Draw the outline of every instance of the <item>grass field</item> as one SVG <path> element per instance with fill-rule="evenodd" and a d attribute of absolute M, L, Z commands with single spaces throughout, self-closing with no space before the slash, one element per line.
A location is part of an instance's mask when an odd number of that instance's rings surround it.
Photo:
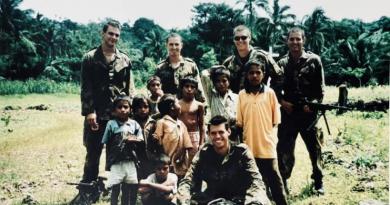
<path fill-rule="evenodd" d="M 1 112 L 0 133 L 0 204 L 67 204 L 78 193 L 74 186 L 66 185 L 66 182 L 78 182 L 81 178 L 85 154 L 85 149 L 82 145 L 82 130 L 83 118 L 80 114 L 80 102 L 79 95 L 71 94 L 31 94 L 29 95 L 14 95 L 0 96 L 0 108 Z M 388 158 L 389 148 L 389 113 L 377 112 L 364 112 L 354 111 L 336 116 L 334 111 L 330 111 L 327 115 L 332 135 L 328 135 L 322 118 L 321 122 L 325 135 L 324 158 L 325 158 L 324 183 L 327 193 L 323 196 L 316 196 L 311 193 L 311 164 L 304 143 L 298 138 L 296 150 L 296 163 L 292 178 L 288 180 L 292 193 L 288 199 L 291 204 L 305 205 L 310 204 L 355 204 L 368 199 L 374 199 L 389 204 L 389 182 Z M 350 89 L 348 96 L 365 100 L 378 98 L 389 97 L 389 86 L 370 88 Z M 327 86 L 325 102 L 329 103 L 337 101 L 337 88 Z M 29 106 L 35 106 L 42 104 L 49 106 L 49 110 L 42 111 L 25 109 Z M 21 107 L 17 110 L 4 110 L 5 106 Z M 108 173 L 103 171 L 104 166 L 100 166 L 102 175 L 108 176 Z M 109 204 L 106 198 L 97 204 Z M 102 156 L 102 165 L 105 156 Z"/>

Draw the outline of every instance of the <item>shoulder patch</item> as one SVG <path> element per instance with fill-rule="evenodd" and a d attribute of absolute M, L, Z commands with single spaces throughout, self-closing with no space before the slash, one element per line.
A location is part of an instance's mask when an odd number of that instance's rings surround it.
<path fill-rule="evenodd" d="M 126 55 L 128 57 L 130 56 L 126 53 L 118 49 L 120 53 Z"/>
<path fill-rule="evenodd" d="M 93 50 L 95 50 L 99 47 L 97 46 L 96 46 L 92 48 L 85 53 L 88 53 Z"/>
<path fill-rule="evenodd" d="M 236 145 L 236 147 L 243 148 L 245 149 L 249 147 L 244 143 L 240 143 Z"/>
<path fill-rule="evenodd" d="M 187 61 L 190 62 L 195 63 L 192 59 L 188 58 L 183 58 Z"/>
<path fill-rule="evenodd" d="M 256 51 L 259 52 L 265 55 L 269 55 L 269 53 L 263 50 L 260 49 Z"/>
<path fill-rule="evenodd" d="M 224 60 L 223 64 L 225 64 L 227 62 L 232 60 L 234 56 L 235 55 L 232 55 L 230 56 L 226 59 Z"/>

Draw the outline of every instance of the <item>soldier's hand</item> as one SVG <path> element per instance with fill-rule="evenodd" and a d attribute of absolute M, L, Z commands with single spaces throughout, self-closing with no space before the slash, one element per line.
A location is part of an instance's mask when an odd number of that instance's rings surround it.
<path fill-rule="evenodd" d="M 311 111 L 308 105 L 304 105 L 303 108 L 303 110 L 307 113 L 311 113 L 314 111 Z"/>
<path fill-rule="evenodd" d="M 90 125 L 96 125 L 97 123 L 97 117 L 95 113 L 90 113 L 92 114 L 88 114 L 86 117 L 87 123 Z"/>
<path fill-rule="evenodd" d="M 293 104 L 289 103 L 291 102 L 284 101 L 283 98 L 280 102 L 280 103 L 282 107 L 286 112 L 287 114 L 291 114 L 293 110 Z"/>

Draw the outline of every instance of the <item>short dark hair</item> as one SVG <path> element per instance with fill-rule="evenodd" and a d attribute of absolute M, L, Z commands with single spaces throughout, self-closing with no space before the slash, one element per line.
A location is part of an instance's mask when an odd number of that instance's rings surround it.
<path fill-rule="evenodd" d="M 121 95 L 116 98 L 115 99 L 113 102 L 113 107 L 114 111 L 115 109 L 119 103 L 119 102 L 124 101 L 128 102 L 130 107 L 131 107 L 131 100 L 129 96 Z"/>
<path fill-rule="evenodd" d="M 168 115 L 170 111 L 172 106 L 175 102 L 175 96 L 170 94 L 164 94 L 161 98 L 158 103 L 158 108 L 162 116 L 167 115 Z"/>
<path fill-rule="evenodd" d="M 148 103 L 149 111 L 153 110 L 152 109 L 152 104 L 149 98 L 142 94 L 138 94 L 134 96 L 132 104 L 132 109 L 134 116 L 136 113 L 137 108 L 141 106 L 146 101 Z"/>
<path fill-rule="evenodd" d="M 301 34 L 302 39 L 306 38 L 305 37 L 305 32 L 302 28 L 298 27 L 294 27 L 290 29 L 289 29 L 287 34 L 287 38 L 288 40 L 291 33 L 296 33 L 300 32 Z"/>
<path fill-rule="evenodd" d="M 189 83 L 194 84 L 196 90 L 197 88 L 198 90 L 198 83 L 196 79 L 194 77 L 190 76 L 186 76 L 180 80 L 179 87 L 180 91 L 182 90 L 185 85 L 185 84 Z"/>
<path fill-rule="evenodd" d="M 255 59 L 248 61 L 245 65 L 245 74 L 244 83 L 244 88 L 247 93 L 250 93 L 250 89 L 251 85 L 247 77 L 249 71 L 252 66 L 259 66 L 262 72 L 265 73 L 265 67 L 263 62 Z"/>
<path fill-rule="evenodd" d="M 245 65 L 245 72 L 247 73 L 253 65 L 254 66 L 259 66 L 264 73 L 265 71 L 264 61 L 263 63 L 262 61 L 255 59 L 251 59 L 253 60 L 249 60 Z"/>
<path fill-rule="evenodd" d="M 230 129 L 230 124 L 229 126 L 228 119 L 226 117 L 219 115 L 218 115 L 214 116 L 214 117 L 210 119 L 209 123 L 207 124 L 207 128 L 210 133 L 211 130 L 210 129 L 211 125 L 216 126 L 220 125 L 221 124 L 225 124 L 225 127 L 226 131 Z"/>
<path fill-rule="evenodd" d="M 165 154 L 159 154 L 161 155 L 156 155 L 154 158 L 153 162 L 154 166 L 156 166 L 160 164 L 169 165 L 171 164 L 171 160 L 170 157 Z"/>
<path fill-rule="evenodd" d="M 210 78 L 214 84 L 217 79 L 217 77 L 221 75 L 225 75 L 225 76 L 228 80 L 230 83 L 230 78 L 231 74 L 229 70 L 228 69 L 227 70 L 225 66 L 221 65 L 216 65 L 218 66 L 214 66 L 210 68 Z"/>
<path fill-rule="evenodd" d="M 155 80 L 160 82 L 161 84 L 161 80 L 160 77 L 156 75 L 153 75 L 150 77 L 149 78 L 147 81 L 147 88 L 151 82 Z"/>
<path fill-rule="evenodd" d="M 120 26 L 119 22 L 115 21 L 109 21 L 105 23 L 103 27 L 103 32 L 106 32 L 109 26 L 111 26 L 119 29 L 120 31 L 121 29 L 121 24 Z"/>
<path fill-rule="evenodd" d="M 166 38 L 166 43 L 168 43 L 169 39 L 169 38 L 173 38 L 177 37 L 180 38 L 180 42 L 182 42 L 182 37 L 177 33 L 169 33 Z"/>

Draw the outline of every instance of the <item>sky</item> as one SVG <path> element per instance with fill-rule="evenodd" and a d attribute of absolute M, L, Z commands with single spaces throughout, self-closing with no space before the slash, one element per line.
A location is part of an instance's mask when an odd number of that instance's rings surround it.
<path fill-rule="evenodd" d="M 142 17 L 154 20 L 155 23 L 166 29 L 178 28 L 181 29 L 191 26 L 191 18 L 194 14 L 191 10 L 193 6 L 203 2 L 221 3 L 225 3 L 236 9 L 242 9 L 244 3 L 236 4 L 237 0 L 23 0 L 19 7 L 21 10 L 31 9 L 42 14 L 46 17 L 51 19 L 60 20 L 69 19 L 75 22 L 86 24 L 91 21 L 97 22 L 108 17 L 118 20 L 121 23 L 128 23 L 132 26 L 136 20 Z M 344 18 L 355 19 L 360 19 L 366 22 L 371 22 L 377 20 L 382 16 L 390 16 L 390 0 L 293 0 L 279 0 L 279 6 L 289 5 L 291 8 L 287 13 L 295 14 L 298 20 L 302 20 L 303 16 L 312 13 L 316 7 L 322 7 L 325 11 L 325 15 L 329 17 L 333 20 L 340 20 Z M 265 14 L 259 10 L 259 16 Z"/>

